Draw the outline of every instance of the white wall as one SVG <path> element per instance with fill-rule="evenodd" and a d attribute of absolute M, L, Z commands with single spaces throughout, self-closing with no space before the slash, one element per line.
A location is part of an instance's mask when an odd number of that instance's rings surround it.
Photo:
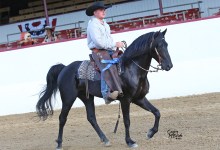
<path fill-rule="evenodd" d="M 140 30 L 123 33 L 114 34 L 113 37 L 115 41 L 126 40 L 128 44 L 141 35 L 148 32 L 168 28 L 166 39 L 169 45 L 169 50 L 174 66 L 172 70 L 168 72 L 162 71 L 158 73 L 149 74 L 150 88 L 150 92 L 146 97 L 150 99 L 189 95 L 212 92 L 220 92 L 220 66 L 220 53 L 219 38 L 220 32 L 219 28 L 220 22 L 220 18 L 213 19 L 167 26 Z M 0 53 L 0 72 L 1 76 L 0 81 L 0 115 L 2 115 L 35 111 L 35 106 L 38 99 L 37 95 L 42 86 L 45 84 L 45 79 L 49 68 L 60 61 L 66 65 L 74 61 L 88 59 L 88 55 L 90 52 L 86 45 L 86 39 L 79 40 L 53 44 Z M 61 108 L 61 102 L 58 97 L 56 104 L 56 108 Z M 103 99 L 97 99 L 96 104 L 103 104 Z M 78 101 L 74 106 L 82 106 L 82 104 Z"/>

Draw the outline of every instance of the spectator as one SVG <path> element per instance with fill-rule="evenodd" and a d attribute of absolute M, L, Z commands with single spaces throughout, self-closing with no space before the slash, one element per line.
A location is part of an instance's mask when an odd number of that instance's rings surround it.
<path fill-rule="evenodd" d="M 66 30 L 68 40 L 70 38 L 73 38 L 73 35 L 72 30 L 68 29 L 69 30 Z"/>
<path fill-rule="evenodd" d="M 61 32 L 60 33 L 59 31 L 54 33 L 56 36 L 58 41 L 61 40 L 63 40 L 61 33 Z"/>
<path fill-rule="evenodd" d="M 68 40 L 70 38 L 74 38 L 81 37 L 81 28 L 73 28 L 75 29 L 70 29 L 66 30 Z"/>
<path fill-rule="evenodd" d="M 45 27 L 46 35 L 43 42 L 41 43 L 54 42 L 52 41 L 57 41 L 57 37 L 53 32 L 53 28 L 49 26 L 47 26 Z"/>
<path fill-rule="evenodd" d="M 12 44 L 10 43 L 7 44 L 7 49 L 8 49 L 12 48 Z"/>
<path fill-rule="evenodd" d="M 23 41 L 22 39 L 18 44 L 21 46 L 33 45 L 34 44 L 38 42 L 36 41 L 38 40 L 34 39 L 31 38 L 31 34 L 27 32 L 28 33 L 25 33 Z"/>

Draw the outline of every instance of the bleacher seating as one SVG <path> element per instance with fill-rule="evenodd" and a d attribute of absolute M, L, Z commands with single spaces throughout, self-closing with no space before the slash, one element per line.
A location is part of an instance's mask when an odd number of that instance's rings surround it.
<path fill-rule="evenodd" d="M 184 10 L 172 12 L 167 12 L 160 16 L 156 15 L 152 15 L 135 18 L 128 19 L 124 20 L 120 20 L 112 22 L 108 22 L 109 26 L 110 24 L 111 30 L 112 32 L 125 31 L 131 29 L 146 27 L 151 27 L 156 25 L 160 25 L 169 24 L 175 22 L 179 22 L 184 21 L 191 20 L 195 19 L 200 18 L 200 11 L 197 7 L 193 9 Z M 83 34 L 83 32 L 82 28 L 71 28 L 73 29 L 68 29 L 57 31 L 55 31 L 60 33 L 61 39 L 68 39 L 77 38 L 86 37 L 86 34 Z M 16 44 L 19 42 L 17 41 L 7 44 L 0 45 L 0 50 L 5 49 L 5 50 L 13 48 L 16 48 L 20 45 Z M 42 37 L 38 39 L 38 43 L 42 43 L 43 39 Z M 21 33 L 21 38 L 23 37 Z"/>
<path fill-rule="evenodd" d="M 154 15 L 147 16 L 136 18 L 134 18 L 123 20 L 113 22 L 109 22 L 110 27 L 113 32 L 129 29 L 135 28 L 146 27 L 154 26 L 156 25 L 169 24 L 173 22 L 185 21 L 195 19 L 200 18 L 200 12 L 198 8 L 194 8 L 194 9 L 183 10 L 179 11 L 171 12 L 164 13 L 162 16 Z"/>
<path fill-rule="evenodd" d="M 0 24 L 6 24 L 8 21 L 9 16 L 10 12 L 10 7 L 4 7 L 0 8 Z M 2 17 L 3 15 L 1 14 L 4 14 L 7 13 L 7 16 Z"/>
<path fill-rule="evenodd" d="M 5 49 L 6 47 L 6 45 L 4 44 L 0 44 L 0 51 Z"/>
<path fill-rule="evenodd" d="M 0 13 L 7 12 L 11 11 L 10 10 L 10 7 L 2 7 L 4 8 L 0 8 Z"/>
<path fill-rule="evenodd" d="M 83 9 L 85 9 L 95 1 L 93 0 L 88 0 L 76 1 L 71 0 L 63 2 L 58 2 L 56 1 L 57 3 L 51 3 L 55 1 L 50 0 L 52 1 L 49 2 L 52 4 L 48 4 L 48 15 L 53 15 L 65 13 L 82 10 Z M 21 15 L 13 17 L 10 17 L 9 21 L 10 23 L 27 20 L 30 19 L 42 17 L 45 15 L 43 6 L 38 6 L 39 4 L 42 5 L 42 2 L 38 1 L 36 1 L 36 3 L 33 2 L 35 7 L 30 8 L 21 10 L 19 12 Z M 107 4 L 112 4 L 124 2 L 129 0 L 105 0 L 104 3 Z M 33 5 L 33 4 L 31 5 L 32 7 Z"/>
<path fill-rule="evenodd" d="M 220 15 L 220 8 L 218 12 L 213 15 L 217 16 Z"/>
<path fill-rule="evenodd" d="M 55 8 L 59 8 L 67 6 L 71 6 L 78 5 L 78 4 L 91 2 L 94 0 L 91 0 L 77 1 L 73 0 L 65 1 L 63 2 L 59 0 L 55 0 L 57 1 L 50 1 L 54 3 L 50 3 L 48 2 L 47 6 L 48 10 L 55 9 Z M 43 4 L 42 0 L 40 2 L 42 3 L 41 5 L 31 8 L 23 9 L 19 11 L 19 14 L 22 15 L 26 14 L 31 13 L 42 11 L 44 11 L 44 7 Z M 57 3 L 54 2 L 59 2 Z"/>
<path fill-rule="evenodd" d="M 28 5 L 30 7 L 36 6 L 43 5 L 43 1 L 41 0 L 37 0 L 39 1 L 29 2 Z M 61 0 L 47 0 L 48 5 L 50 3 L 63 1 Z"/>

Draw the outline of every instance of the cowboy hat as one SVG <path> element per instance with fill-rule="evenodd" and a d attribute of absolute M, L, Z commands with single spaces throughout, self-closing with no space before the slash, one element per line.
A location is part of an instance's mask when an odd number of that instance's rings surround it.
<path fill-rule="evenodd" d="M 103 2 L 99 1 L 100 2 L 96 2 L 94 3 L 86 9 L 86 15 L 89 16 L 93 16 L 94 11 L 101 8 L 106 9 L 107 9 L 111 6 L 105 6 Z"/>

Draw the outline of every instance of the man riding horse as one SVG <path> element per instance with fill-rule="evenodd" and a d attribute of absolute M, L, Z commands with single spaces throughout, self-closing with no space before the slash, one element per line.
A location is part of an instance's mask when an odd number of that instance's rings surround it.
<path fill-rule="evenodd" d="M 58 64 L 51 67 L 48 72 L 46 79 L 47 83 L 40 96 L 36 106 L 36 110 L 39 117 L 44 120 L 53 114 L 53 101 L 52 97 L 59 89 L 62 102 L 62 109 L 59 118 L 59 131 L 57 140 L 57 150 L 61 150 L 62 148 L 64 128 L 70 110 L 76 99 L 79 98 L 84 103 L 86 110 L 88 120 L 105 146 L 109 146 L 111 143 L 99 126 L 96 119 L 94 97 L 104 97 L 108 105 L 114 98 L 120 101 L 125 129 L 125 141 L 128 146 L 132 148 L 138 146 L 135 141 L 131 138 L 130 131 L 130 104 L 132 103 L 152 113 L 155 117 L 154 123 L 153 127 L 149 129 L 146 136 L 149 140 L 158 132 L 160 119 L 160 111 L 154 106 L 153 106 L 145 96 L 149 91 L 148 73 L 153 71 L 150 70 L 151 62 L 153 59 L 157 61 L 160 67 L 155 68 L 156 71 L 161 70 L 169 71 L 173 66 L 168 50 L 168 44 L 165 39 L 165 35 L 168 30 L 146 33 L 135 39 L 126 49 L 124 53 L 120 58 L 120 62 L 123 72 L 119 78 L 116 67 L 114 64 L 106 71 L 106 64 L 100 62 L 112 62 L 117 59 L 111 59 L 111 54 L 115 48 L 123 47 L 123 43 L 120 42 L 114 43 L 110 34 L 110 29 L 106 22 L 103 19 L 105 15 L 105 11 L 108 7 L 104 6 L 103 3 L 97 2 L 87 9 L 86 14 L 89 16 L 93 16 L 90 21 L 88 27 L 88 45 L 92 52 L 93 59 L 95 60 L 101 71 L 104 75 L 105 81 L 95 80 L 88 80 L 88 87 L 85 89 L 85 79 L 79 77 L 79 69 L 85 61 L 75 61 L 68 65 Z M 122 94 L 122 88 L 124 97 Z"/>
<path fill-rule="evenodd" d="M 114 42 L 112 37 L 111 36 L 110 32 L 110 28 L 109 26 L 104 19 L 106 14 L 106 9 L 110 7 L 104 5 L 103 2 L 95 2 L 95 3 L 86 9 L 86 15 L 88 16 L 92 16 L 88 24 L 87 31 L 87 38 L 88 46 L 92 51 L 92 56 L 95 61 L 96 64 L 100 70 L 104 79 L 102 79 L 101 84 L 101 91 L 106 104 L 108 104 L 113 100 L 117 99 L 117 97 L 123 96 L 122 87 L 121 89 L 120 79 L 118 75 L 117 68 L 114 64 L 109 69 L 104 71 L 104 70 L 107 65 L 102 63 L 101 60 L 112 60 L 111 56 L 116 48 L 120 48 L 124 46 L 123 42 Z"/>

